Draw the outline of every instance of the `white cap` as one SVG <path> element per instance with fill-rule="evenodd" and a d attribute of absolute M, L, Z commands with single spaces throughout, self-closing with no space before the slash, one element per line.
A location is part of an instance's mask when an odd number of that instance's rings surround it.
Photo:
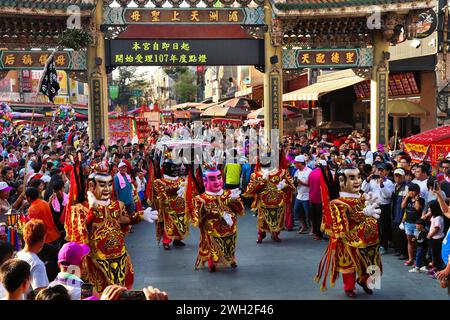
<path fill-rule="evenodd" d="M 5 191 L 3 190 L 8 191 L 14 189 L 7 184 L 7 183 L 2 181 L 1 183 L 0 181 L 0 191 Z"/>
<path fill-rule="evenodd" d="M 122 162 L 120 162 L 118 166 L 118 168 L 120 168 L 124 166 L 127 166 L 126 163 Z"/>
<path fill-rule="evenodd" d="M 41 180 L 45 183 L 46 183 L 50 182 L 51 178 L 49 176 L 45 175 L 44 175 L 39 179 Z"/>
<path fill-rule="evenodd" d="M 306 161 L 304 156 L 303 155 L 299 155 L 295 157 L 294 162 L 298 162 L 305 163 Z"/>
<path fill-rule="evenodd" d="M 404 176 L 405 175 L 405 171 L 401 168 L 399 168 L 394 171 L 394 175 L 396 175 L 396 174 Z"/>

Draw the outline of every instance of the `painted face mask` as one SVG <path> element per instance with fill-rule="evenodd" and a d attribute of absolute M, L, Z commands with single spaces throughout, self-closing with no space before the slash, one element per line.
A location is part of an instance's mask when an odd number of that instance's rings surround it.
<path fill-rule="evenodd" d="M 216 193 L 222 190 L 223 188 L 223 179 L 221 171 L 217 170 L 207 170 L 205 174 L 204 180 L 205 190 L 211 192 Z"/>

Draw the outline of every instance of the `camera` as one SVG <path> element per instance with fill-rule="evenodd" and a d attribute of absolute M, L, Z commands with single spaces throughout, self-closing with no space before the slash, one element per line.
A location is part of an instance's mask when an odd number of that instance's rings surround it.
<path fill-rule="evenodd" d="M 382 176 L 379 175 L 372 175 L 372 179 L 378 179 Z"/>
<path fill-rule="evenodd" d="M 128 290 L 119 293 L 119 300 L 146 300 L 146 297 L 143 291 L 138 291 Z"/>
<path fill-rule="evenodd" d="M 92 296 L 93 294 L 93 284 L 87 283 L 83 283 L 81 286 L 81 299 L 85 299 Z"/>

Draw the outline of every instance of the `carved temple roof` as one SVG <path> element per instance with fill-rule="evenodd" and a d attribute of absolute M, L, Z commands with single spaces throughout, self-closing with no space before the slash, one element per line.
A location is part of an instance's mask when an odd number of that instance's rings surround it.
<path fill-rule="evenodd" d="M 409 0 L 272 0 L 276 15 L 280 17 L 310 17 L 312 14 L 323 17 L 330 16 L 342 16 L 369 15 L 373 13 L 375 5 L 382 12 L 400 12 L 404 11 L 431 8 L 436 5 L 436 1 L 426 0 L 427 1 Z"/>
<path fill-rule="evenodd" d="M 71 5 L 75 5 L 79 6 L 81 10 L 92 9 L 95 7 L 95 0 L 0 0 L 0 7 L 7 7 L 35 9 L 65 9 Z"/>

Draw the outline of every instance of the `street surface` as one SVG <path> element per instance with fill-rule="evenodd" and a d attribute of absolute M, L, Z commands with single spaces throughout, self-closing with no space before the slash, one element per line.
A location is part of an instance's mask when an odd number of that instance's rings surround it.
<path fill-rule="evenodd" d="M 155 235 L 155 226 L 146 222 L 141 223 L 133 228 L 134 232 L 127 236 L 126 245 L 135 269 L 135 289 L 141 289 L 145 286 L 151 285 L 168 292 L 170 299 L 203 300 L 259 299 L 290 300 L 302 300 L 306 299 L 323 300 L 349 299 L 344 294 L 342 281 L 340 276 L 334 288 L 321 292 L 318 284 L 313 279 L 328 241 L 315 241 L 307 234 L 299 235 L 296 230 L 290 232 L 284 231 L 280 234 L 281 243 L 273 243 L 269 236 L 260 244 L 256 245 L 256 219 L 249 210 L 246 215 L 238 220 L 237 269 L 221 268 L 215 273 L 208 273 L 207 268 L 194 270 L 199 236 L 199 230 L 191 226 L 190 235 L 185 241 L 186 246 L 165 251 L 161 245 L 157 245 Z M 447 289 L 441 289 L 438 281 L 425 274 L 408 273 L 409 267 L 403 266 L 403 261 L 391 254 L 382 255 L 384 272 L 381 282 L 381 289 L 374 292 L 372 296 L 366 295 L 357 284 L 357 299 L 411 300 L 448 300 Z"/>

